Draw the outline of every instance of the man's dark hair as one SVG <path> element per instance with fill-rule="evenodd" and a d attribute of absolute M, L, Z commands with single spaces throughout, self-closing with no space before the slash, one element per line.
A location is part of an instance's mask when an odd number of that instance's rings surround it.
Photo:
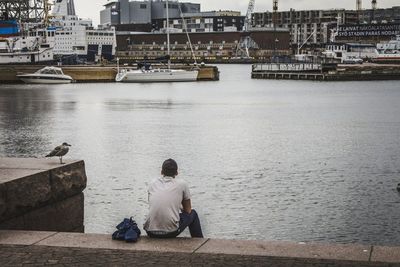
<path fill-rule="evenodd" d="M 175 177 L 178 173 L 177 174 L 178 166 L 175 160 L 171 159 L 166 159 L 168 160 L 165 160 L 162 166 L 162 174 L 165 176 L 171 177 Z"/>

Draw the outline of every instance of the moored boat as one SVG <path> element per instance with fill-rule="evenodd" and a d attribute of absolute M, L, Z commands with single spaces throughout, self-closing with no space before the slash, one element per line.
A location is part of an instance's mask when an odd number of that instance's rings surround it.
<path fill-rule="evenodd" d="M 195 68 L 189 70 L 183 69 L 175 69 L 171 68 L 170 51 L 170 36 L 168 6 L 169 8 L 168 0 L 166 0 L 166 23 L 167 45 L 167 53 L 166 57 L 168 61 L 167 69 L 151 69 L 149 65 L 142 66 L 142 67 L 136 70 L 124 69 L 120 71 L 119 66 L 119 61 L 117 58 L 118 64 L 118 72 L 115 79 L 118 82 L 140 82 L 138 83 L 147 82 L 184 82 L 197 81 L 199 70 Z M 190 44 L 190 39 L 188 35 L 188 40 Z"/>
<path fill-rule="evenodd" d="M 396 62 L 396 63 L 400 62 L 400 35 L 397 35 L 396 38 L 388 42 L 384 43 L 379 43 L 377 46 L 378 55 L 376 59 L 377 62 Z"/>
<path fill-rule="evenodd" d="M 73 81 L 72 77 L 64 74 L 61 68 L 55 67 L 45 67 L 31 74 L 20 74 L 16 76 L 24 82 L 30 84 L 65 84 L 70 83 Z"/>
<path fill-rule="evenodd" d="M 148 69 L 150 70 L 142 69 L 136 70 L 123 70 L 117 74 L 116 79 L 117 82 L 138 82 L 142 83 L 147 82 L 182 82 L 197 81 L 198 74 L 198 70 L 169 69 Z"/>

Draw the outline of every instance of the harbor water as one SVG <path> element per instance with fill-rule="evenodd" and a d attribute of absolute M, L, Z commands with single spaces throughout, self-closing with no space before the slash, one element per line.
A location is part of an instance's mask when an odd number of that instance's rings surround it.
<path fill-rule="evenodd" d="M 0 157 L 43 157 L 54 147 L 65 141 L 73 145 L 66 158 L 85 159 L 89 186 L 85 191 L 85 227 L 87 233 L 112 233 L 122 218 L 132 216 L 142 226 L 147 212 L 147 184 L 159 175 L 162 162 L 168 158 L 175 158 L 180 166 L 178 178 L 186 179 L 190 185 L 193 207 L 198 211 L 206 237 L 229 239 L 253 239 L 396 245 L 400 245 L 400 195 L 396 189 L 400 179 L 400 83 L 396 81 L 366 82 L 330 82 L 255 80 L 250 79 L 251 65 L 221 65 L 219 82 L 136 84 L 99 83 L 94 84 L 42 85 L 0 85 Z"/>

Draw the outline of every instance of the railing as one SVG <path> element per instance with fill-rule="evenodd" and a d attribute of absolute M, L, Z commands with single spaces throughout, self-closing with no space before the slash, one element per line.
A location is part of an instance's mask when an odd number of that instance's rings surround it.
<path fill-rule="evenodd" d="M 321 64 L 307 63 L 265 63 L 261 64 L 254 64 L 252 67 L 252 71 L 255 72 L 269 71 L 274 72 L 291 72 L 312 71 L 319 71 L 323 70 Z"/>

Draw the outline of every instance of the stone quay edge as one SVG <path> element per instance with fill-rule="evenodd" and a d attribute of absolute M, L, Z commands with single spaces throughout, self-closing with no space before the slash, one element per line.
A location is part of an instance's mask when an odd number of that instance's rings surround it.
<path fill-rule="evenodd" d="M 82 192 L 86 188 L 87 180 L 84 161 L 80 160 L 66 160 L 66 164 L 59 164 L 58 159 L 54 158 L 50 159 L 20 158 L 0 158 L 0 229 L 17 230 L 44 230 L 67 231 L 83 231 L 84 203 L 84 197 Z"/>
<path fill-rule="evenodd" d="M 27 264 L 37 266 L 52 264 L 61 266 L 65 265 L 82 266 L 94 265 L 99 266 L 152 266 L 156 265 L 165 266 L 276 266 L 280 267 L 299 266 L 311 267 L 354 266 L 395 267 L 400 266 L 400 247 L 390 247 L 350 244 L 345 245 L 339 244 L 300 243 L 277 241 L 257 241 L 183 238 L 169 239 L 151 239 L 147 237 L 141 237 L 137 243 L 129 243 L 111 240 L 111 235 L 51 232 L 11 231 L 0 231 L 0 266 L 15 266 Z"/>

